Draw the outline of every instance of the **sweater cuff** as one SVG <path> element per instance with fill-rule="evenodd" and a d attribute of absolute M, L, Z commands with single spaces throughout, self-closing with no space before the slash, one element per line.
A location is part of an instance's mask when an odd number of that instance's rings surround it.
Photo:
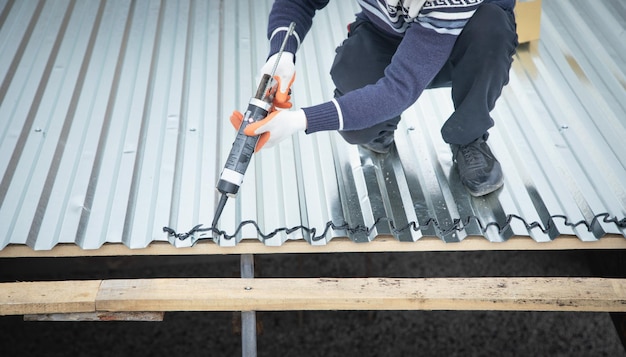
<path fill-rule="evenodd" d="M 279 51 L 282 44 L 286 36 L 287 32 L 287 28 L 280 28 L 275 30 L 270 39 L 270 52 L 268 58 Z M 299 38 L 296 32 L 293 32 L 292 36 L 288 40 L 284 49 L 285 52 L 289 52 L 294 54 L 294 62 L 295 60 L 295 55 L 299 47 L 300 43 Z"/>
<path fill-rule="evenodd" d="M 331 101 L 322 104 L 305 108 L 302 108 L 307 118 L 307 126 L 306 133 L 309 134 L 319 131 L 328 130 L 338 130 L 340 126 L 339 114 L 336 105 Z"/>

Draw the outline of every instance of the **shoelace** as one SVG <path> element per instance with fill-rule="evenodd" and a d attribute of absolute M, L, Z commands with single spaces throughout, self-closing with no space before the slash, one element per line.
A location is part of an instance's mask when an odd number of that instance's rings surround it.
<path fill-rule="evenodd" d="M 468 168 L 478 168 L 486 166 L 486 163 L 484 155 L 476 145 L 469 145 L 465 146 L 461 146 L 459 149 L 466 163 Z"/>

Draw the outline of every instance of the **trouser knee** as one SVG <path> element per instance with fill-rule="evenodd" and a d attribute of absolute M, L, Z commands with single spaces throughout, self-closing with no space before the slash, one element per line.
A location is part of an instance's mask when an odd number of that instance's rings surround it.
<path fill-rule="evenodd" d="M 462 31 L 457 42 L 462 52 L 468 55 L 481 57 L 485 60 L 479 63 L 488 66 L 490 61 L 494 60 L 496 61 L 503 57 L 509 58 L 513 55 L 518 44 L 517 37 L 515 20 L 513 14 L 504 10 L 500 7 L 494 4 L 483 4 L 476 12 Z"/>

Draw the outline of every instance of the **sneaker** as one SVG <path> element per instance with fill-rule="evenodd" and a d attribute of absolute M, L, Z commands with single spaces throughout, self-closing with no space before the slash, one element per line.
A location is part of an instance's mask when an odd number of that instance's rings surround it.
<path fill-rule="evenodd" d="M 466 145 L 451 145 L 453 155 L 453 159 L 456 163 L 461 181 L 471 194 L 476 197 L 485 195 L 495 191 L 504 185 L 503 174 L 500 164 L 492 153 L 484 138 L 482 137 Z"/>

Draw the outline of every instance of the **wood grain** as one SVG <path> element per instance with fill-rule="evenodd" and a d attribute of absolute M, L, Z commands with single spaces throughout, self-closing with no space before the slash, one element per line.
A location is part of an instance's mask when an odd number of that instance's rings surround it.
<path fill-rule="evenodd" d="M 90 281 L 70 281 L 32 282 L 0 283 L 0 315 L 31 314 L 64 313 L 87 312 L 94 312 L 96 304 L 96 296 L 100 286 L 101 280 L 92 280 Z"/>
<path fill-rule="evenodd" d="M 123 311 L 239 311 L 246 310 L 265 311 L 314 310 L 503 310 L 554 311 L 626 311 L 626 280 L 620 279 L 586 278 L 431 278 L 406 279 L 384 278 L 303 278 L 299 279 L 162 279 L 140 280 L 114 280 L 104 281 L 97 299 L 98 310 Z"/>

